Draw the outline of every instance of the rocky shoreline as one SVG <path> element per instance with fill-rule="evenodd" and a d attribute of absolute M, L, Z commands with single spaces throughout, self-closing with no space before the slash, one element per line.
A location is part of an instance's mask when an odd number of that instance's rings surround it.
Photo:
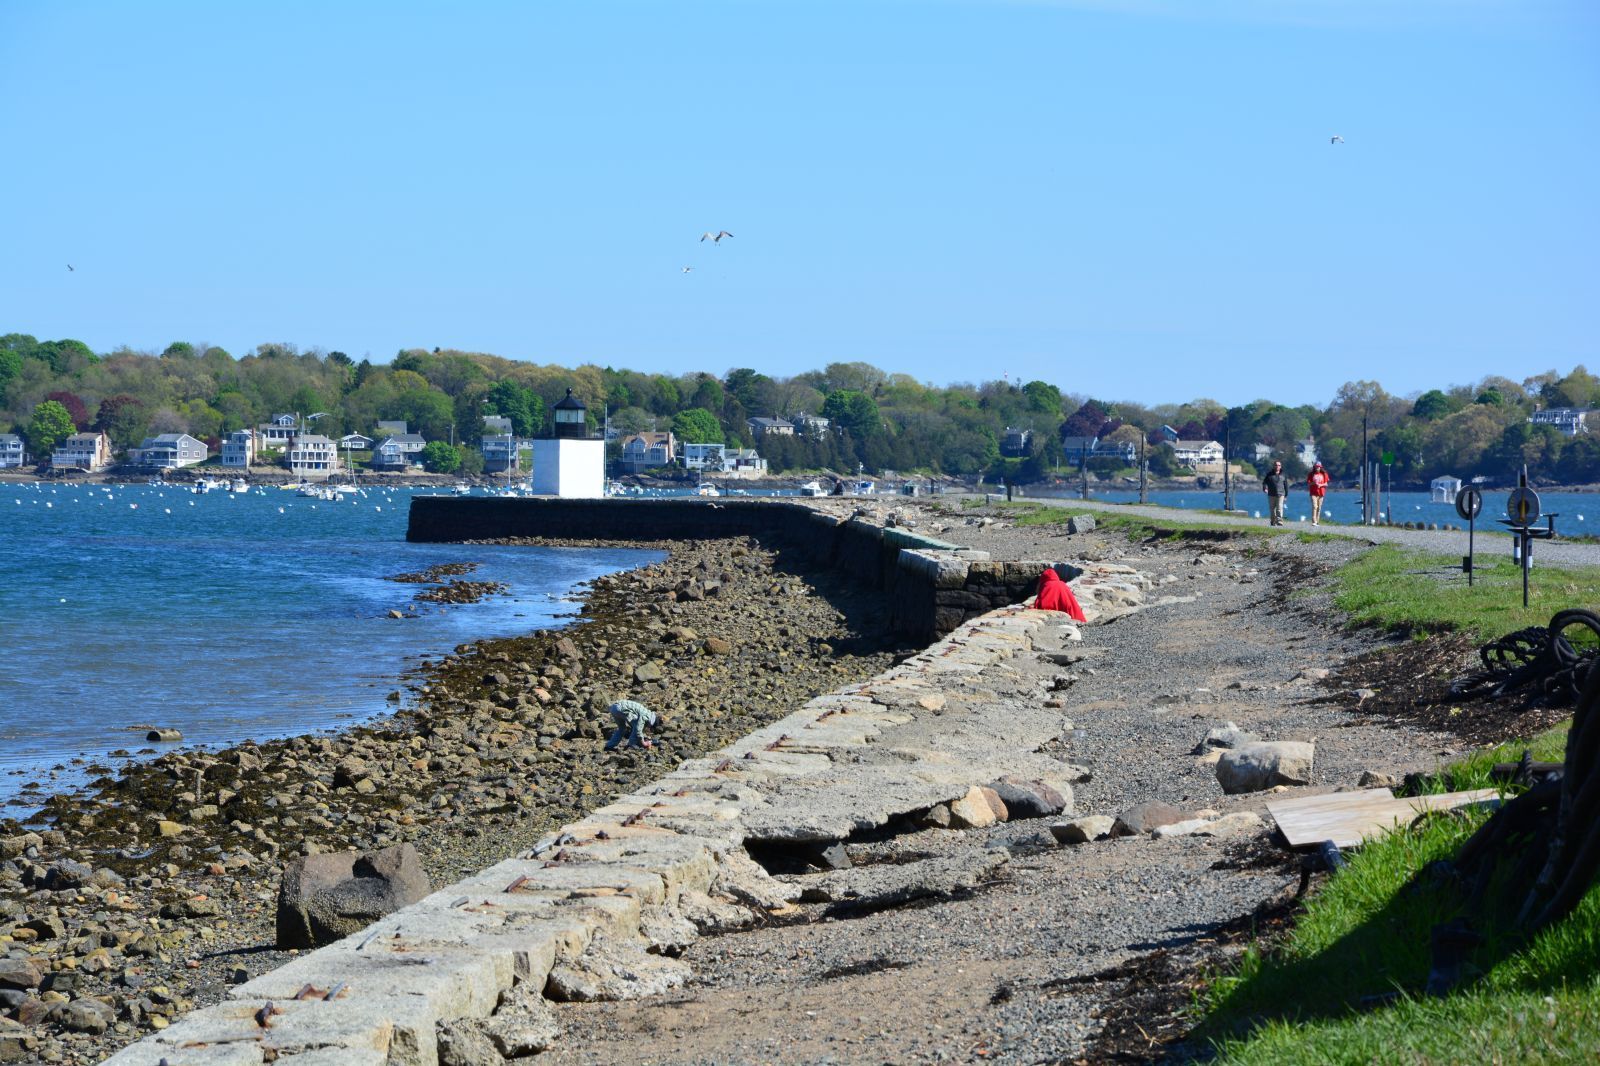
<path fill-rule="evenodd" d="M 785 716 L 812 696 L 882 672 L 903 652 L 888 635 L 887 607 L 877 593 L 834 575 L 797 572 L 775 551 L 749 540 L 665 544 L 665 561 L 595 581 L 579 618 L 566 629 L 462 646 L 452 655 L 423 665 L 412 682 L 414 700 L 390 718 L 333 735 L 311 735 L 214 751 L 179 751 L 131 765 L 75 794 L 52 797 L 31 819 L 0 821 L 0 1061 L 90 1062 L 170 1022 L 177 1014 L 220 999 L 228 987 L 279 965 L 291 955 L 275 948 L 273 925 L 277 870 L 298 855 L 412 843 L 436 884 L 453 880 L 526 848 L 540 836 L 688 759 Z M 608 702 L 624 696 L 640 699 L 665 715 L 653 750 L 604 753 Z"/>

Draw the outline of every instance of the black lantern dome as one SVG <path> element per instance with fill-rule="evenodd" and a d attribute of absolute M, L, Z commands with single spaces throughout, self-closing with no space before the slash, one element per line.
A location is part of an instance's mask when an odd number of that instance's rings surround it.
<path fill-rule="evenodd" d="M 553 410 L 555 437 L 584 439 L 587 435 L 586 406 L 573 395 L 572 388 L 567 388 L 565 397 L 554 405 Z"/>

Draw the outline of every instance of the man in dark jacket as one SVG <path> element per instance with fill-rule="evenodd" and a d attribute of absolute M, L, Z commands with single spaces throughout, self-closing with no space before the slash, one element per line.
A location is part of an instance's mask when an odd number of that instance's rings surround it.
<path fill-rule="evenodd" d="M 1284 474 L 1281 462 L 1275 460 L 1271 471 L 1263 479 L 1263 486 L 1269 498 L 1271 526 L 1280 526 L 1284 524 L 1284 507 L 1289 485 L 1289 478 Z"/>

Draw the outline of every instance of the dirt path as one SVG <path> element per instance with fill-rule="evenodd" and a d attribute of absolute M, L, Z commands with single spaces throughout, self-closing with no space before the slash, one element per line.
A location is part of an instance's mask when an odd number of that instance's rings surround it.
<path fill-rule="evenodd" d="M 557 1009 L 567 1035 L 543 1058 L 555 1063 L 1111 1061 L 1127 1041 L 1101 1040 L 1102 1015 L 1129 995 L 1129 982 L 1107 970 L 1160 949 L 1183 956 L 1216 950 L 1215 941 L 1258 908 L 1284 898 L 1298 881 L 1298 862 L 1245 835 L 1231 839 L 1135 837 L 1062 848 L 1036 819 L 963 832 L 937 828 L 851 844 L 852 871 L 798 876 L 799 883 L 906 876 L 937 866 L 970 870 L 976 886 L 885 909 L 802 903 L 790 923 L 699 939 L 683 955 L 695 974 L 685 989 L 638 1002 L 563 1005 Z M 1062 736 L 1046 749 L 1092 775 L 1075 787 L 1077 814 L 1115 814 L 1142 800 L 1162 800 L 1185 809 L 1264 812 L 1265 794 L 1225 797 L 1209 764 L 1190 754 L 1209 729 L 1231 721 L 1270 740 L 1315 740 L 1318 790 L 1354 785 L 1363 770 L 1395 772 L 1429 766 L 1455 748 L 1437 735 L 1362 723 L 1316 697 L 1326 693 L 1300 672 L 1325 669 L 1374 645 L 1328 624 L 1332 612 L 1320 595 L 1288 600 L 1286 588 L 1315 588 L 1319 570 L 1362 548 L 1352 543 L 1291 543 L 1249 556 L 1229 544 L 1139 548 L 1108 538 L 1074 546 L 1118 556 L 1155 576 L 1172 601 L 1084 632 L 1083 661 L 1067 669 L 1038 651 L 992 666 L 969 684 L 969 697 L 1020 707 L 1061 700 Z M 1009 554 L 1027 548 L 1028 531 L 999 529 L 962 540 Z"/>

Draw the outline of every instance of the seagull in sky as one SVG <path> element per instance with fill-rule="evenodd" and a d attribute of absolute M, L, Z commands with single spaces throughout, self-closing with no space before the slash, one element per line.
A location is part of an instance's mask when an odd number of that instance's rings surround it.
<path fill-rule="evenodd" d="M 681 272 L 685 274 L 691 272 L 693 268 L 690 266 L 685 266 L 681 268 Z"/>
<path fill-rule="evenodd" d="M 1339 135 L 1333 135 L 1330 139 L 1330 144 L 1341 144 L 1345 143 L 1344 138 Z"/>
<path fill-rule="evenodd" d="M 67 264 L 67 269 L 71 272 L 75 272 L 75 269 L 71 263 Z"/>
<path fill-rule="evenodd" d="M 700 239 L 701 242 L 710 239 L 717 244 L 725 237 L 733 237 L 734 235 L 724 229 L 714 233 L 708 232 L 704 233 Z"/>

